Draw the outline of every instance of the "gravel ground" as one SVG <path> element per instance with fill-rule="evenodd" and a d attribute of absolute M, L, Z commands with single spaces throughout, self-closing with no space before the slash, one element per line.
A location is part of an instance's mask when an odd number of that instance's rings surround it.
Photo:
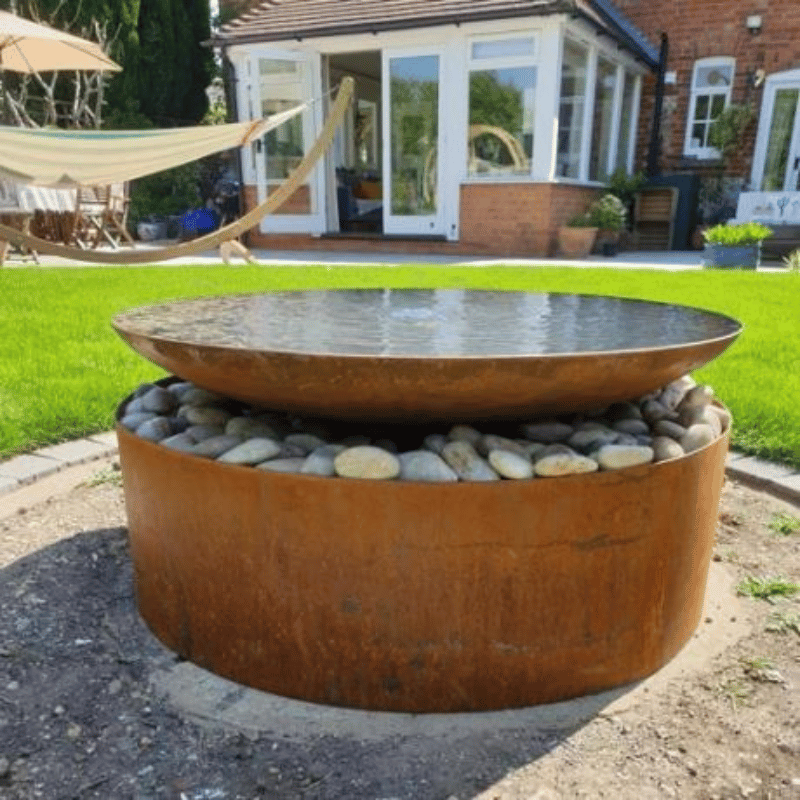
<path fill-rule="evenodd" d="M 672 670 L 683 654 L 655 678 L 640 685 L 553 707 L 488 714 L 417 716 L 333 710 L 273 697 L 215 679 L 176 658 L 151 635 L 135 611 L 121 488 L 110 461 L 86 469 L 89 480 L 48 497 L 31 493 L 28 505 L 0 504 L 0 798 L 62 800 L 73 798 L 211 800 L 270 798 L 314 800 L 552 800 L 560 798 L 800 798 L 800 604 L 798 597 L 768 601 L 736 597 L 733 587 L 748 576 L 780 575 L 800 583 L 800 531 L 780 536 L 769 527 L 779 513 L 800 517 L 800 509 L 728 481 L 724 491 L 713 571 L 729 580 L 716 609 L 701 625 L 699 644 L 722 615 L 730 637 L 687 666 Z M 267 709 L 246 719 L 231 713 L 245 698 L 250 712 Z"/>

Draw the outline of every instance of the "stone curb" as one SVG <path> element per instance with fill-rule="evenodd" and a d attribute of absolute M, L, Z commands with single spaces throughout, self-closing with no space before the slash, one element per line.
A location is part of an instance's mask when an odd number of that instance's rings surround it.
<path fill-rule="evenodd" d="M 789 502 L 800 505 L 800 472 L 790 467 L 769 462 L 759 458 L 742 454 L 735 451 L 730 451 L 726 460 L 726 475 L 730 478 L 741 482 L 753 488 L 760 489 Z"/>
<path fill-rule="evenodd" d="M 63 469 L 114 455 L 118 451 L 116 433 L 112 430 L 72 441 L 40 449 L 31 454 L 21 455 L 0 463 L 0 495 L 6 494 Z M 754 488 L 759 489 L 800 506 L 800 471 L 731 450 L 726 457 L 726 476 Z"/>
<path fill-rule="evenodd" d="M 33 453 L 17 456 L 0 463 L 0 495 L 11 492 L 63 469 L 117 454 L 117 439 L 114 430 L 40 449 Z"/>

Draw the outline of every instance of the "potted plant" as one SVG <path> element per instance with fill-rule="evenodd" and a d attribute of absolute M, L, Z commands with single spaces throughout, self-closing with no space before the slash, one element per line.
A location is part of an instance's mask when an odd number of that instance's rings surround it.
<path fill-rule="evenodd" d="M 593 250 L 599 227 L 592 225 L 587 212 L 572 218 L 558 230 L 558 241 L 560 253 L 569 258 L 584 258 Z"/>
<path fill-rule="evenodd" d="M 607 192 L 592 204 L 588 212 L 590 223 L 598 229 L 597 243 L 603 255 L 610 256 L 616 255 L 620 234 L 625 229 L 627 221 L 627 210 L 623 201 L 617 195 Z"/>
<path fill-rule="evenodd" d="M 703 233 L 705 240 L 705 257 L 704 266 L 708 267 L 756 269 L 760 262 L 761 242 L 773 233 L 770 228 L 758 222 L 748 222 L 736 224 L 720 224 L 707 229 Z"/>

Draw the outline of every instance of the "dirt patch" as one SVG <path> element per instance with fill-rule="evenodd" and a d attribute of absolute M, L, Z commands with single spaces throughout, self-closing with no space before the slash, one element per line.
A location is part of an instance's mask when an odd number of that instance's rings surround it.
<path fill-rule="evenodd" d="M 382 800 L 553 800 L 559 798 L 800 798 L 800 596 L 769 601 L 750 598 L 718 604 L 700 628 L 721 623 L 714 615 L 735 612 L 747 627 L 713 657 L 679 670 L 667 668 L 657 679 L 574 703 L 487 715 L 387 715 L 327 709 L 250 692 L 247 708 L 259 717 L 248 724 L 228 713 L 245 702 L 245 689 L 213 680 L 212 704 L 192 713 L 171 694 L 178 680 L 202 686 L 204 673 L 180 661 L 153 638 L 136 613 L 121 491 L 107 463 L 94 468 L 96 479 L 48 499 L 32 497 L 31 505 L 0 511 L 0 798 L 11 800 L 79 798 L 209 800 L 268 798 Z M 800 517 L 800 509 L 728 481 L 724 490 L 715 560 L 735 585 L 749 577 L 780 576 L 800 584 L 800 532 L 780 534 L 769 528 L 778 514 Z M 257 694 L 269 705 L 260 710 L 251 699 Z"/>

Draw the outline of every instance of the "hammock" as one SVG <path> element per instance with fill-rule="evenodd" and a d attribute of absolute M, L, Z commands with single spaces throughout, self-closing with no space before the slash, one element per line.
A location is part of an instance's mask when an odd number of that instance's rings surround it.
<path fill-rule="evenodd" d="M 0 238 L 17 246 L 69 259 L 95 263 L 134 264 L 165 260 L 206 251 L 237 237 L 255 225 L 265 215 L 272 212 L 290 197 L 303 182 L 330 144 L 352 98 L 354 86 L 352 78 L 344 78 L 328 117 L 318 138 L 289 177 L 263 202 L 234 222 L 209 234 L 190 241 L 154 250 L 98 252 L 62 245 L 39 238 L 0 223 Z M 90 142 L 102 142 L 103 152 L 108 154 L 107 148 L 131 149 L 136 146 L 137 139 L 114 139 L 107 134 L 116 132 L 95 133 L 95 137 L 75 135 L 54 137 L 62 146 L 60 161 L 50 159 L 47 171 L 39 166 L 49 161 L 39 153 L 33 170 L 25 160 L 31 156 L 30 150 L 11 168 L 5 148 L 6 129 L 0 133 L 0 175 L 9 175 L 19 182 L 24 171 L 33 174 L 33 180 L 22 178 L 23 182 L 62 187 L 83 184 L 84 180 L 77 181 L 71 176 L 95 169 L 104 175 L 102 180 L 89 179 L 88 184 L 106 184 L 135 177 L 128 170 L 136 169 L 135 178 L 163 168 L 139 170 L 144 163 L 161 163 L 158 143 L 160 134 L 173 134 L 173 130 L 153 132 L 149 131 L 126 132 L 138 135 L 156 133 L 154 151 L 144 155 L 134 150 L 124 166 L 78 160 L 78 166 L 73 168 L 72 145 L 79 156 L 93 152 L 96 162 L 101 158 Z M 203 126 L 189 130 L 206 132 L 225 127 L 228 136 L 233 135 L 232 128 L 240 138 L 231 140 L 195 155 L 201 145 L 197 143 L 189 156 L 187 147 L 170 149 L 168 166 L 174 166 L 223 149 L 245 144 L 303 110 L 301 106 L 259 121 L 220 126 Z M 29 135 L 44 134 L 52 132 L 13 129 Z M 203 138 L 201 147 L 208 148 L 212 140 Z M 117 169 L 127 169 L 126 177 L 119 177 Z M 105 175 L 116 174 L 110 180 Z M 53 181 L 56 172 L 61 174 Z M 67 172 L 63 166 L 70 164 Z M 248 128 L 256 132 L 248 134 Z"/>
<path fill-rule="evenodd" d="M 301 112 L 307 107 L 308 102 L 262 120 L 230 124 L 133 131 L 115 131 L 40 129 L 0 127 L 0 176 L 25 184 L 53 188 L 105 185 L 124 182 L 180 165 L 226 149 L 247 145 Z"/>

